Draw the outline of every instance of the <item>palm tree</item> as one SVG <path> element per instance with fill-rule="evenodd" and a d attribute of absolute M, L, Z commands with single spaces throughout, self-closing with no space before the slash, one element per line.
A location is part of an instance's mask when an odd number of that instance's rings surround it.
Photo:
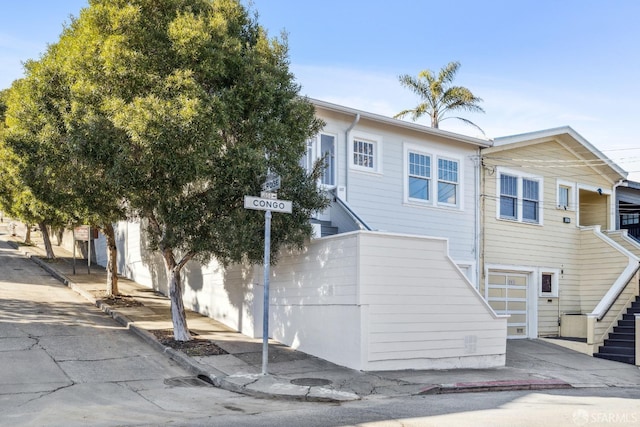
<path fill-rule="evenodd" d="M 460 66 L 460 62 L 454 61 L 442 68 L 436 78 L 433 72 L 427 69 L 420 72 L 416 78 L 405 74 L 398 77 L 400 83 L 420 96 L 423 101 L 413 109 L 405 109 L 393 117 L 402 118 L 410 114 L 413 121 L 428 113 L 431 119 L 432 128 L 438 128 L 441 121 L 451 117 L 444 117 L 448 111 L 461 110 L 484 113 L 483 109 L 477 104 L 483 101 L 466 88 L 461 86 L 452 86 L 451 84 Z M 469 120 L 461 117 L 453 117 L 473 126 L 484 134 L 481 128 Z"/>

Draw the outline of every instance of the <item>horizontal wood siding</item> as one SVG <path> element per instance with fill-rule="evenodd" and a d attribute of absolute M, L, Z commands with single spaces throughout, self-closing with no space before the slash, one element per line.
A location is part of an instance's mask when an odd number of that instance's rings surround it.
<path fill-rule="evenodd" d="M 576 189 L 580 186 L 610 189 L 612 183 L 588 166 L 580 166 L 575 155 L 558 142 L 551 141 L 504 150 L 499 147 L 483 150 L 483 186 L 484 264 L 538 268 L 553 268 L 561 272 L 558 278 L 559 299 L 548 305 L 543 298 L 538 300 L 538 334 L 553 334 L 557 329 L 558 314 L 584 311 L 587 305 L 595 306 L 591 295 L 583 305 L 582 299 L 599 287 L 609 287 L 612 283 L 610 278 L 621 272 L 620 263 L 626 263 L 626 258 L 614 253 L 609 254 L 615 260 L 611 270 L 604 262 L 597 261 L 597 252 L 605 247 L 597 244 L 594 248 L 583 244 L 576 207 L 576 192 L 572 196 L 572 205 L 566 210 L 557 208 L 557 193 L 558 181 L 568 182 Z M 497 218 L 499 197 L 497 181 L 499 167 L 543 178 L 542 199 L 542 225 L 530 224 Z M 593 200 L 606 210 L 607 198 L 603 196 Z M 585 266 L 584 256 L 595 262 L 590 266 Z M 481 282 L 484 290 L 485 278 Z"/>
<path fill-rule="evenodd" d="M 538 299 L 538 336 L 555 336 L 559 335 L 559 326 L 558 321 L 559 317 L 559 303 L 558 298 L 547 298 L 543 297 Z"/>
<path fill-rule="evenodd" d="M 370 363 L 411 358 L 433 359 L 445 357 L 472 357 L 503 354 L 505 350 L 506 328 L 506 319 L 496 317 L 477 292 L 447 256 L 447 240 L 382 234 L 378 233 L 362 233 L 360 247 L 361 304 L 369 306 L 368 339 L 368 359 Z"/>
<path fill-rule="evenodd" d="M 580 260 L 581 282 L 581 309 L 583 313 L 590 313 L 615 282 L 625 269 L 629 262 L 629 258 L 597 236 L 598 230 L 586 229 L 581 231 L 581 242 L 580 246 L 581 252 Z"/>
<path fill-rule="evenodd" d="M 382 155 L 379 160 L 382 168 L 381 173 L 371 173 L 349 168 L 351 159 L 347 159 L 348 148 L 345 131 L 352 124 L 354 117 L 317 108 L 317 115 L 327 123 L 323 131 L 337 134 L 338 185 L 346 185 L 348 204 L 372 229 L 380 231 L 450 238 L 450 255 L 457 261 L 475 261 L 474 237 L 476 200 L 475 193 L 475 177 L 477 173 L 473 159 L 478 153 L 474 145 L 439 136 L 432 136 L 401 127 L 383 124 L 364 118 L 350 131 L 352 137 L 361 133 L 381 137 Z M 443 207 L 429 207 L 406 204 L 404 200 L 404 187 L 406 178 L 404 167 L 404 147 L 405 143 L 417 146 L 434 155 L 444 155 L 460 160 L 460 196 L 462 209 Z M 437 179 L 437 164 L 434 157 L 432 161 L 432 176 Z"/>

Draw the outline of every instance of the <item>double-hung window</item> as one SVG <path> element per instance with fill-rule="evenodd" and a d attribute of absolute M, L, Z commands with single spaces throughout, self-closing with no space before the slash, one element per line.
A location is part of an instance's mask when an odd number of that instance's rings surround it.
<path fill-rule="evenodd" d="M 425 151 L 423 146 L 417 144 L 405 143 L 404 149 L 405 161 L 404 165 L 405 175 L 405 203 L 415 206 L 451 208 L 462 209 L 462 189 L 463 173 L 461 169 L 461 160 L 449 155 L 440 155 L 442 153 Z"/>
<path fill-rule="evenodd" d="M 522 182 L 523 188 L 523 195 L 522 199 L 523 209 L 522 217 L 523 221 L 538 223 L 539 221 L 539 185 L 538 181 L 523 178 Z"/>
<path fill-rule="evenodd" d="M 414 199 L 426 201 L 430 200 L 431 165 L 431 157 L 427 155 L 414 152 L 409 152 L 408 157 L 409 174 L 408 175 L 408 196 L 410 199 Z"/>
<path fill-rule="evenodd" d="M 542 178 L 509 171 L 503 171 L 499 172 L 498 189 L 499 198 L 497 206 L 498 212 L 498 218 L 537 224 L 542 224 L 542 202 L 541 198 Z"/>
<path fill-rule="evenodd" d="M 438 158 L 438 202 L 444 204 L 455 205 L 457 204 L 458 182 L 458 162 L 453 160 Z"/>
<path fill-rule="evenodd" d="M 517 203 L 518 189 L 518 178 L 514 176 L 503 174 L 500 177 L 500 218 L 517 219 L 518 217 Z"/>

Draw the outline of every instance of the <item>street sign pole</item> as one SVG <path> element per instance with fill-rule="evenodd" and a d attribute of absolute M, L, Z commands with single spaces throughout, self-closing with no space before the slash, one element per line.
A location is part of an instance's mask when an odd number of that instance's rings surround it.
<path fill-rule="evenodd" d="M 270 249 L 271 227 L 271 220 L 272 214 L 270 210 L 265 211 L 265 236 L 264 259 L 264 280 L 263 325 L 263 339 L 262 362 L 262 374 L 267 376 L 268 354 L 269 326 L 269 290 L 270 268 Z"/>
<path fill-rule="evenodd" d="M 265 211 L 264 271 L 263 321 L 263 337 L 262 360 L 262 375 L 268 375 L 268 351 L 269 329 L 269 305 L 270 301 L 269 294 L 270 266 L 270 254 L 271 226 L 272 212 L 288 213 L 292 213 L 292 201 L 277 199 L 277 195 L 274 190 L 279 189 L 281 182 L 280 177 L 269 174 L 267 181 L 263 184 L 261 197 L 244 196 L 244 208 L 248 209 Z"/>

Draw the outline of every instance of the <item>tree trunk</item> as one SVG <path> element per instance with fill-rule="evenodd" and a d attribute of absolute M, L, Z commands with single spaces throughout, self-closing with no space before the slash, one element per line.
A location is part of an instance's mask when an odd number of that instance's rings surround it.
<path fill-rule="evenodd" d="M 188 330 L 183 300 L 183 292 L 181 280 L 181 271 L 183 264 L 178 265 L 175 261 L 175 258 L 172 251 L 168 249 L 163 249 L 163 257 L 165 261 L 165 266 L 169 282 L 169 289 L 171 305 L 171 311 L 173 327 L 174 339 L 178 341 L 188 341 L 192 339 Z"/>
<path fill-rule="evenodd" d="M 107 276 L 107 283 L 106 292 L 107 296 L 119 296 L 117 268 L 117 249 L 114 229 L 112 223 L 107 223 L 103 229 L 107 243 L 107 264 L 106 268 Z"/>
<path fill-rule="evenodd" d="M 64 230 L 66 230 L 62 227 L 58 228 L 58 229 L 56 233 L 57 242 L 57 246 L 61 246 L 62 244 L 64 234 Z"/>
<path fill-rule="evenodd" d="M 27 223 L 26 225 L 25 223 L 26 228 L 25 235 L 23 243 L 27 245 L 29 245 L 32 243 L 31 240 L 31 225 Z"/>
<path fill-rule="evenodd" d="M 52 247 L 47 225 L 43 222 L 41 222 L 37 225 L 39 225 L 42 235 L 46 253 L 46 258 L 49 259 L 54 259 L 55 257 Z"/>

